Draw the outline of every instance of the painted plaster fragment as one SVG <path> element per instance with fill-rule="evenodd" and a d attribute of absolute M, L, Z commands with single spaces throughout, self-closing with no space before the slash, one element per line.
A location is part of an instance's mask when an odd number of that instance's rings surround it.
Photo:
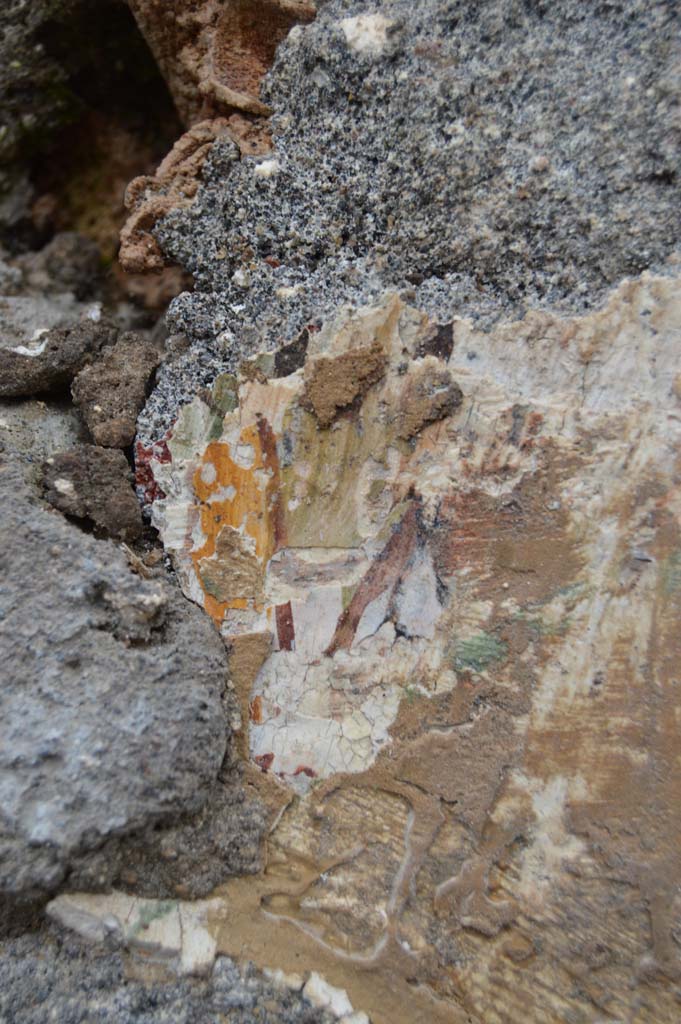
<path fill-rule="evenodd" d="M 184 901 L 144 899 L 118 892 L 103 895 L 75 894 L 60 895 L 47 906 L 48 915 L 60 924 L 71 929 L 88 941 L 99 943 L 109 940 L 167 964 L 181 974 L 205 974 L 211 970 L 217 951 L 217 943 L 208 922 L 210 915 L 220 915 L 224 910 L 220 900 L 202 900 L 189 903 Z"/>
<path fill-rule="evenodd" d="M 675 418 L 660 419 L 659 409 L 674 400 L 671 347 L 659 348 L 659 334 L 673 333 L 678 300 L 671 280 L 648 276 L 622 285 L 602 311 L 569 320 L 538 313 L 484 335 L 463 319 L 441 328 L 393 296 L 366 310 L 347 309 L 306 340 L 303 366 L 281 378 L 271 369 L 235 380 L 229 407 L 198 399 L 184 409 L 167 444 L 172 461 L 152 463 L 155 483 L 168 497 L 155 501 L 152 512 L 187 593 L 207 608 L 229 644 L 241 635 L 268 634 L 273 647 L 254 677 L 246 706 L 251 757 L 261 769 L 305 793 L 313 780 L 366 771 L 387 744 L 402 702 L 504 677 L 522 636 L 559 645 L 571 661 L 582 647 L 593 597 L 597 551 L 609 550 L 602 510 L 615 500 L 619 445 L 636 443 L 639 479 L 659 470 L 659 449 L 675 431 Z M 548 667 L 534 698 L 532 715 L 548 714 L 553 700 Z M 365 376 L 330 369 L 368 366 Z M 599 459 L 587 454 L 597 442 Z"/>

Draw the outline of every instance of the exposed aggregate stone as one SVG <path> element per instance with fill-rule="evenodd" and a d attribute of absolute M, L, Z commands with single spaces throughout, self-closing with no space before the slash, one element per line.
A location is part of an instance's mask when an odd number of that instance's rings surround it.
<path fill-rule="evenodd" d="M 5 941 L 0 962 L 0 1021 L 4 1024 L 42 1024 L 53 1020 L 63 1024 L 196 1024 L 305 1024 L 331 1024 L 336 1019 L 326 1011 L 314 1008 L 298 993 L 271 984 L 258 972 L 248 967 L 241 972 L 228 957 L 218 957 L 211 975 L 205 979 L 170 979 L 162 975 L 155 981 L 134 978 L 122 953 L 83 946 L 67 934 L 59 933 L 54 929 L 44 929 Z"/>
<path fill-rule="evenodd" d="M 368 303 L 389 287 L 409 291 L 409 299 L 442 322 L 466 314 L 486 327 L 502 316 L 519 317 L 531 306 L 576 311 L 598 304 L 617 281 L 663 263 L 674 249 L 681 210 L 677 171 L 681 149 L 681 9 L 663 0 L 622 0 L 596 5 L 566 0 L 528 4 L 520 0 L 369 3 L 359 9 L 348 0 L 324 3 L 313 25 L 295 28 L 281 47 L 263 95 L 273 109 L 274 153 L 269 159 L 245 159 L 234 166 L 230 143 L 217 142 L 204 170 L 204 185 L 191 209 L 171 213 L 156 230 L 163 249 L 194 274 L 195 290 L 174 300 L 168 321 L 194 343 L 186 354 L 167 368 L 139 423 L 146 441 L 163 436 L 180 405 L 223 370 L 233 370 L 244 355 L 292 341 L 308 323 L 320 324 L 341 302 Z M 373 15 L 385 19 L 378 34 L 367 29 Z"/>

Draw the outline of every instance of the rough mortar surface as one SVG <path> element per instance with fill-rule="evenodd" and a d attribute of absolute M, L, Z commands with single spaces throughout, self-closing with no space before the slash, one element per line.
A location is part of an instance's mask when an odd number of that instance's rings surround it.
<path fill-rule="evenodd" d="M 173 302 L 169 322 L 194 342 L 184 358 L 167 369 L 139 424 L 144 442 L 160 440 L 183 402 L 222 371 L 235 369 L 243 355 L 293 341 L 308 323 L 319 325 L 341 304 L 374 302 L 386 288 L 411 291 L 410 301 L 443 323 L 456 315 L 470 315 L 482 326 L 535 307 L 577 312 L 600 304 L 611 285 L 648 267 L 660 267 L 677 244 L 681 205 L 678 171 L 681 152 L 679 7 L 664 0 L 631 0 L 595 5 L 572 0 L 527 4 L 518 0 L 478 3 L 455 0 L 374 0 L 358 8 L 348 0 L 332 0 L 321 7 L 313 24 L 294 28 L 280 48 L 262 95 L 272 109 L 273 156 L 245 158 L 226 173 L 219 142 L 203 168 L 204 185 L 190 209 L 171 213 L 155 230 L 163 251 L 193 273 L 196 287 Z"/>

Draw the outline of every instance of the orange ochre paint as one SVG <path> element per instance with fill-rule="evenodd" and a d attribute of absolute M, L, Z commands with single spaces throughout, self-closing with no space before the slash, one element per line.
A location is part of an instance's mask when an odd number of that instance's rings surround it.
<path fill-rule="evenodd" d="M 218 625 L 228 609 L 246 609 L 249 602 L 241 597 L 222 602 L 206 592 L 201 579 L 200 560 L 214 556 L 218 537 L 223 527 L 229 526 L 244 533 L 254 541 L 256 554 L 264 567 L 282 541 L 278 500 L 279 480 L 279 468 L 275 437 L 267 421 L 260 419 L 258 423 L 242 428 L 238 444 L 251 446 L 254 453 L 252 465 L 248 468 L 238 465 L 231 457 L 229 444 L 219 441 L 211 442 L 207 447 L 193 476 L 193 489 L 198 500 L 201 529 L 205 539 L 203 545 L 190 553 L 197 577 L 204 592 L 204 607 Z M 234 497 L 211 501 L 211 497 L 222 490 L 230 487 L 234 489 Z M 202 470 L 207 465 L 213 465 L 215 477 L 209 484 L 202 478 Z"/>

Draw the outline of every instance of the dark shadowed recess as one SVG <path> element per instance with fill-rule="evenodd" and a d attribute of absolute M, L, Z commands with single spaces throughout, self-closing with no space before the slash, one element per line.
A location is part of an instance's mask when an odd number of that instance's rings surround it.
<path fill-rule="evenodd" d="M 58 70 L 51 86 L 60 116 L 27 138 L 23 157 L 34 192 L 31 219 L 10 241 L 11 249 L 39 247 L 57 230 L 77 230 L 95 239 L 107 264 L 115 257 L 119 229 L 125 217 L 123 198 L 127 182 L 138 173 L 151 173 L 183 130 L 166 85 L 125 0 L 58 0 L 45 4 L 46 14 L 35 27 L 34 46 L 42 48 L 46 61 Z"/>

